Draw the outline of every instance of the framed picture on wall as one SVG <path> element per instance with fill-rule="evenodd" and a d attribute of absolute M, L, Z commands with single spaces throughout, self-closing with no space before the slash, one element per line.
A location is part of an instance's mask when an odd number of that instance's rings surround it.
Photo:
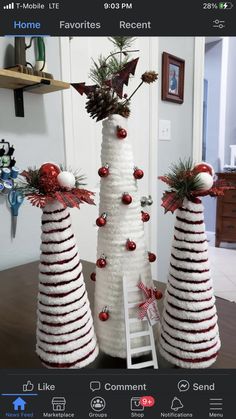
<path fill-rule="evenodd" d="M 162 100 L 174 102 L 182 104 L 184 100 L 184 81 L 185 61 L 182 59 L 172 55 L 166 52 L 163 52 L 162 61 Z"/>

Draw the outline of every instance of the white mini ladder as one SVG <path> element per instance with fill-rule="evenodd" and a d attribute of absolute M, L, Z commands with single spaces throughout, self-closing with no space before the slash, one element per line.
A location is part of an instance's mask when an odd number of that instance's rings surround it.
<path fill-rule="evenodd" d="M 141 321 L 138 317 L 138 307 L 140 303 L 144 301 L 145 297 L 140 289 L 135 285 L 130 284 L 126 277 L 123 277 L 123 289 L 124 303 L 125 323 L 126 335 L 127 357 L 127 369 L 134 369 L 151 368 L 158 369 L 158 365 L 154 338 L 153 329 L 146 317 Z M 137 338 L 141 338 L 146 337 L 150 339 L 148 346 L 143 346 L 132 348 L 132 340 Z M 150 353 L 150 360 L 142 362 L 136 363 L 132 363 L 132 357 L 137 355 L 148 354 Z M 132 325 L 136 325 L 144 326 L 146 330 L 138 331 L 131 331 Z M 135 317 L 130 317 L 130 309 L 137 309 Z M 137 296 L 138 301 L 134 301 L 134 296 Z"/>

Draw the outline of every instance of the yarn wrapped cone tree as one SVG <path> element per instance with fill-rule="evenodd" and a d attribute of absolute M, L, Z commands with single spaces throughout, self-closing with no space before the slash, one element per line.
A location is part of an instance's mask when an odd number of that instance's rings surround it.
<path fill-rule="evenodd" d="M 87 98 L 86 109 L 90 116 L 97 121 L 103 120 L 103 135 L 101 157 L 101 166 L 98 173 L 101 178 L 99 216 L 96 222 L 99 228 L 98 235 L 96 271 L 91 275 L 91 279 L 95 281 L 95 324 L 100 347 L 106 354 L 116 357 L 126 358 L 127 354 L 126 345 L 125 318 L 123 292 L 123 277 L 135 287 L 142 281 L 150 291 L 153 287 L 150 264 L 157 258 L 153 253 L 149 253 L 146 247 L 143 223 L 149 220 L 149 214 L 142 211 L 138 189 L 138 182 L 143 176 L 143 171 L 135 166 L 132 149 L 129 139 L 129 131 L 127 127 L 127 119 L 130 113 L 130 102 L 132 97 L 144 83 L 149 85 L 157 80 L 157 74 L 154 70 L 143 73 L 138 86 L 130 96 L 123 92 L 124 86 L 128 86 L 131 73 L 135 74 L 138 58 L 129 59 L 130 47 L 133 40 L 131 37 L 111 37 L 110 39 L 117 49 L 111 52 L 107 58 L 100 57 L 98 62 L 94 62 L 90 72 L 91 79 L 97 84 L 87 86 L 83 83 L 77 83 L 72 85 L 81 95 L 85 94 Z M 132 340 L 134 347 L 145 346 L 145 337 Z M 138 305 L 135 309 L 138 318 Z"/>
<path fill-rule="evenodd" d="M 209 195 L 214 196 L 223 194 L 228 187 L 213 181 L 213 170 L 211 166 L 204 163 L 194 166 L 191 161 L 174 166 L 170 174 L 160 178 L 171 187 L 163 196 L 163 207 L 168 211 L 176 211 L 176 219 L 174 227 L 174 237 L 171 252 L 171 256 L 167 288 L 164 300 L 164 306 L 160 342 L 160 351 L 164 358 L 173 364 L 183 368 L 206 368 L 215 362 L 220 348 L 220 342 L 214 293 L 208 257 L 208 244 L 204 221 L 204 208 L 199 196 Z"/>
<path fill-rule="evenodd" d="M 22 172 L 27 181 L 25 192 L 33 205 L 41 206 L 43 211 L 42 216 L 42 237 L 39 271 L 39 279 L 37 335 L 36 351 L 44 366 L 51 368 L 81 368 L 91 363 L 96 357 L 98 353 L 98 347 L 93 325 L 93 321 L 82 271 L 82 267 L 75 238 L 71 226 L 71 218 L 67 205 L 78 207 L 81 202 L 93 203 L 90 192 L 75 187 L 75 178 L 71 172 L 62 172 L 55 164 L 47 163 L 42 166 L 39 171 Z"/>
<path fill-rule="evenodd" d="M 149 257 L 145 242 L 144 225 L 142 218 L 142 210 L 138 188 L 138 180 L 134 178 L 135 167 L 132 149 L 129 139 L 129 132 L 127 128 L 127 120 L 119 115 L 111 115 L 103 123 L 103 136 L 101 156 L 102 166 L 107 166 L 109 171 L 107 177 L 101 177 L 99 214 L 105 216 L 106 224 L 99 227 L 98 235 L 95 292 L 95 325 L 101 350 L 110 355 L 122 358 L 126 358 L 126 344 L 124 310 L 123 291 L 123 276 L 135 286 L 140 282 L 140 277 L 146 286 L 153 287 Z M 109 317 L 104 323 L 101 313 L 107 310 Z M 123 140 L 119 139 L 119 129 L 127 134 Z M 135 344 L 143 346 L 140 338 Z M 100 264 L 101 260 L 105 260 L 106 265 Z"/>

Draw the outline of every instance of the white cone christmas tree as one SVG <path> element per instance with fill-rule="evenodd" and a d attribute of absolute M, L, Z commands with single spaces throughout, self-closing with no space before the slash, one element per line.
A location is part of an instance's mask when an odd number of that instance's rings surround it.
<path fill-rule="evenodd" d="M 76 242 L 71 226 L 71 218 L 66 203 L 75 206 L 87 199 L 91 202 L 88 191 L 77 193 L 81 190 L 74 187 L 75 180 L 72 174 L 67 172 L 61 172 L 54 177 L 50 175 L 54 169 L 59 172 L 54 164 L 44 164 L 36 176 L 32 176 L 32 172 L 25 172 L 26 179 L 30 185 L 34 187 L 34 194 L 30 193 L 29 197 L 32 203 L 41 206 L 43 210 L 42 219 L 41 253 L 39 269 L 39 281 L 37 335 L 36 351 L 45 367 L 52 368 L 81 368 L 91 363 L 97 357 L 98 349 L 89 302 L 83 276 L 81 263 Z M 35 186 L 39 188 L 40 194 L 35 194 Z"/>
<path fill-rule="evenodd" d="M 102 165 L 108 169 L 108 175 L 101 178 L 99 215 L 105 214 L 106 224 L 99 227 L 98 235 L 96 279 L 95 288 L 95 324 L 101 350 L 110 355 L 125 358 L 126 354 L 126 345 L 124 312 L 123 289 L 122 281 L 124 275 L 133 285 L 138 285 L 141 279 L 149 287 L 153 287 L 149 257 L 145 242 L 145 237 L 138 186 L 138 182 L 135 178 L 135 167 L 132 149 L 129 139 L 129 132 L 127 128 L 127 120 L 119 115 L 113 115 L 103 122 L 103 138 L 101 155 Z M 109 316 L 108 321 L 102 321 L 100 314 L 106 306 Z M 119 129 L 128 134 L 124 139 L 119 138 Z M 99 223 L 100 218 L 96 221 Z"/>
<path fill-rule="evenodd" d="M 211 166 L 202 163 L 192 168 L 191 162 L 187 162 L 186 166 L 182 163 L 178 166 L 174 166 L 172 174 L 160 178 L 170 186 L 171 190 L 165 193 L 163 199 L 163 205 L 166 210 L 176 211 L 176 219 L 174 229 L 174 237 L 172 247 L 168 282 L 165 296 L 160 343 L 160 352 L 171 363 L 183 368 L 207 368 L 216 360 L 220 347 L 220 342 L 212 280 L 208 255 L 208 243 L 205 231 L 204 216 L 204 210 L 201 200 L 196 196 L 203 195 L 213 195 L 222 194 L 224 189 L 213 185 L 213 175 Z"/>
<path fill-rule="evenodd" d="M 149 71 L 142 74 L 140 83 L 131 95 L 123 94 L 123 87 L 128 85 L 130 76 L 135 74 L 138 58 L 128 61 L 132 37 L 112 37 L 110 39 L 117 50 L 112 52 L 107 58 L 100 57 L 98 63 L 94 63 L 90 73 L 91 78 L 97 84 L 88 86 L 83 83 L 77 83 L 72 86 L 82 95 L 87 95 L 86 109 L 90 116 L 97 121 L 103 120 L 103 136 L 101 156 L 102 165 L 98 172 L 101 178 L 99 216 L 96 223 L 99 227 L 98 238 L 96 272 L 91 275 L 92 280 L 96 279 L 95 292 L 95 310 L 96 332 L 98 336 L 100 348 L 107 354 L 118 357 L 126 358 L 126 342 L 123 288 L 123 277 L 135 287 L 142 281 L 148 289 L 147 294 L 152 293 L 154 299 L 161 298 L 161 292 L 153 294 L 153 284 L 151 275 L 150 262 L 155 261 L 156 256 L 148 251 L 145 242 L 143 222 L 149 221 L 149 214 L 142 212 L 137 181 L 143 177 L 143 171 L 135 166 L 132 149 L 129 139 L 130 134 L 126 124 L 130 113 L 130 99 L 144 83 L 149 84 L 157 81 L 157 72 Z M 146 339 L 141 337 L 138 341 L 133 340 L 134 347 L 145 346 Z M 138 307 L 136 307 L 136 316 L 138 316 Z M 140 328 L 142 323 L 140 319 Z"/>

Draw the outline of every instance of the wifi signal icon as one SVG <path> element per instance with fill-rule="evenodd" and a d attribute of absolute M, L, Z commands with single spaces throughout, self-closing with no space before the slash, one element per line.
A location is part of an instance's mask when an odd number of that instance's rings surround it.
<path fill-rule="evenodd" d="M 14 8 L 14 2 L 8 4 L 4 6 L 3 5 L 3 9 L 9 9 L 13 10 Z"/>

